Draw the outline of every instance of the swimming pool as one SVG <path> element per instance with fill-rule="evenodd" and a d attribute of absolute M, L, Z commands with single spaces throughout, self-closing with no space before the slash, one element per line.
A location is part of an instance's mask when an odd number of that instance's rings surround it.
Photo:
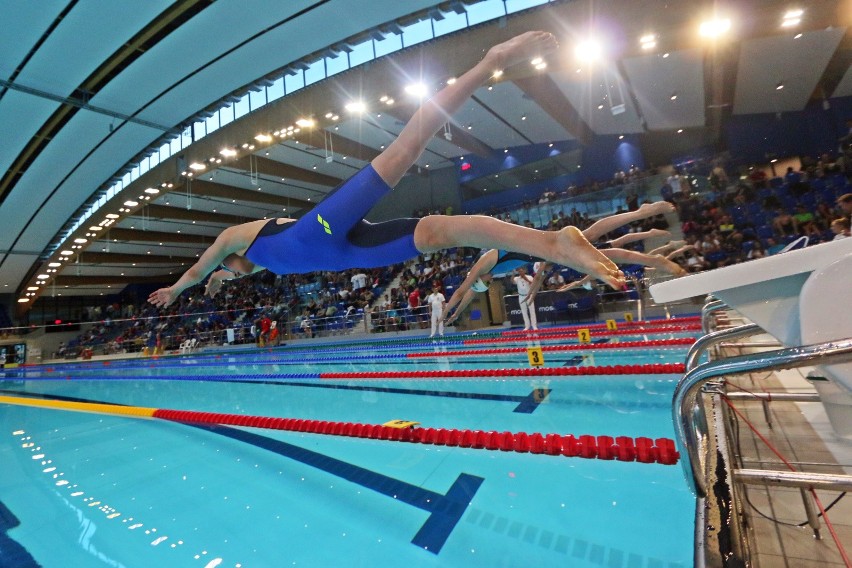
<path fill-rule="evenodd" d="M 678 374 L 666 371 L 683 361 L 689 338 L 699 335 L 692 326 L 658 323 L 613 331 L 592 329 L 591 343 L 579 346 L 575 329 L 547 330 L 537 339 L 511 332 L 452 335 L 441 342 L 412 339 L 308 343 L 268 350 L 7 369 L 0 394 L 18 402 L 1 405 L 3 474 L 0 478 L 0 551 L 13 550 L 21 566 L 30 561 L 46 566 L 106 565 L 111 566 L 506 566 L 535 565 L 635 567 L 692 565 L 694 500 L 677 465 L 549 455 L 547 449 L 506 451 L 477 448 L 475 443 L 418 443 L 243 426 L 224 426 L 29 406 L 59 402 L 79 411 L 87 403 L 298 419 L 338 423 L 375 425 L 398 419 L 420 422 L 417 433 L 431 428 L 481 432 L 672 438 L 671 397 Z M 541 348 L 545 366 L 531 368 L 527 347 Z"/>

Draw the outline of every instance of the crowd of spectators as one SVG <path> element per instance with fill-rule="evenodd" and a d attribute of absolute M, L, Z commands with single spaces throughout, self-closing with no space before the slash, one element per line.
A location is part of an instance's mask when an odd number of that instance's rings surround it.
<path fill-rule="evenodd" d="M 729 265 L 777 253 L 793 243 L 811 245 L 849 236 L 849 208 L 844 203 L 852 200 L 850 182 L 852 175 L 844 165 L 852 160 L 839 160 L 827 153 L 816 159 L 803 157 L 800 168 L 788 166 L 783 176 L 770 176 L 763 168 L 751 167 L 731 181 L 721 163 L 714 164 L 709 176 L 709 192 L 697 192 L 692 185 L 669 186 L 663 194 L 677 206 L 683 235 L 689 248 L 676 261 L 692 272 Z"/>

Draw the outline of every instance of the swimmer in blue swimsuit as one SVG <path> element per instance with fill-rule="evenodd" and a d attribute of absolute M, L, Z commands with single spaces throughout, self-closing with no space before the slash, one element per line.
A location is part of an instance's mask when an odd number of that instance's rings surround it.
<path fill-rule="evenodd" d="M 225 229 L 192 267 L 172 286 L 154 291 L 148 301 L 157 306 L 168 306 L 187 288 L 200 282 L 210 275 L 206 288 L 207 295 L 216 295 L 224 280 L 267 269 L 279 274 L 387 266 L 430 252 L 458 246 L 505 249 L 538 256 L 592 275 L 616 289 L 624 284 L 624 276 L 610 260 L 594 248 L 576 227 L 566 227 L 558 232 L 544 232 L 507 223 L 487 216 L 467 215 L 451 216 L 434 215 L 418 219 L 398 219 L 382 223 L 369 223 L 363 219 L 373 206 L 396 185 L 420 156 L 434 135 L 477 89 L 494 75 L 495 71 L 552 52 L 557 46 L 555 38 L 547 32 L 528 32 L 490 49 L 480 62 L 421 106 L 393 143 L 360 172 L 343 183 L 311 211 L 297 221 L 289 219 L 258 220 Z"/>
<path fill-rule="evenodd" d="M 468 273 L 465 279 L 454 292 L 446 307 L 446 323 L 450 324 L 458 318 L 473 299 L 476 292 L 483 292 L 487 290 L 494 275 L 504 274 L 520 267 L 541 262 L 542 264 L 535 273 L 527 299 L 528 303 L 533 301 L 547 270 L 547 260 L 536 256 L 497 249 L 492 249 L 482 254 Z M 668 231 L 654 230 L 638 233 L 630 233 L 598 245 L 604 255 L 615 263 L 640 264 L 660 269 L 677 276 L 685 273 L 681 267 L 664 256 L 656 254 L 645 254 L 621 248 L 628 243 L 653 237 L 671 236 Z M 649 217 L 674 212 L 674 206 L 665 200 L 660 202 L 644 204 L 637 210 L 606 217 L 597 221 L 582 233 L 589 241 L 594 242 L 621 226 Z"/>

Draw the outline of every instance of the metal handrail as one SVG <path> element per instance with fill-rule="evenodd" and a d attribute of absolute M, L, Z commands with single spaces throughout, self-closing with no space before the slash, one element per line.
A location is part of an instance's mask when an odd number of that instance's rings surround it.
<path fill-rule="evenodd" d="M 686 480 L 691 489 L 702 497 L 706 496 L 707 490 L 705 476 L 705 456 L 699 451 L 699 447 L 706 447 L 706 438 L 699 439 L 698 430 L 707 431 L 706 419 L 702 418 L 703 424 L 695 424 L 692 419 L 704 417 L 702 412 L 696 417 L 694 413 L 696 408 L 699 388 L 710 379 L 722 376 L 739 374 L 757 371 L 766 371 L 800 367 L 817 363 L 821 364 L 852 361 L 852 339 L 845 339 L 810 345 L 792 347 L 772 351 L 732 357 L 703 364 L 685 374 L 676 387 L 673 398 L 673 421 L 675 425 L 679 449 L 688 456 L 688 460 L 682 460 Z"/>
<path fill-rule="evenodd" d="M 763 332 L 762 328 L 754 323 L 736 327 L 710 333 L 698 339 L 690 348 L 687 354 L 685 366 L 686 373 L 697 367 L 700 356 L 708 349 L 715 344 L 725 340 L 740 338 L 759 334 Z"/>
<path fill-rule="evenodd" d="M 720 300 L 714 300 L 707 303 L 703 308 L 701 313 L 702 329 L 705 333 L 710 333 L 710 315 L 717 311 L 728 309 L 728 305 Z"/>

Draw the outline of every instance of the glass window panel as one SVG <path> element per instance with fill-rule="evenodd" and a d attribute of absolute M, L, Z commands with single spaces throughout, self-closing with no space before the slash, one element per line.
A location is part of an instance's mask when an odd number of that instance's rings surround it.
<path fill-rule="evenodd" d="M 375 56 L 378 58 L 401 49 L 402 47 L 402 37 L 395 34 L 389 33 L 384 40 L 374 40 Z"/>
<path fill-rule="evenodd" d="M 349 61 L 350 67 L 354 67 L 372 60 L 375 59 L 372 38 L 360 44 L 353 46 L 353 51 L 349 53 Z"/>
<path fill-rule="evenodd" d="M 234 111 L 234 118 L 235 120 L 249 113 L 250 112 L 249 99 L 249 95 L 244 95 L 238 102 L 234 103 L 233 107 Z"/>
<path fill-rule="evenodd" d="M 234 112 L 233 105 L 230 104 L 223 107 L 219 110 L 220 122 L 220 128 L 228 124 L 234 120 Z"/>
<path fill-rule="evenodd" d="M 107 201 L 107 197 L 108 196 L 105 195 L 101 196 L 97 203 L 97 207 L 96 209 L 101 207 L 105 205 Z"/>
<path fill-rule="evenodd" d="M 170 155 L 178 154 L 181 150 L 181 137 L 176 137 L 170 141 Z"/>
<path fill-rule="evenodd" d="M 156 152 L 149 157 L 150 168 L 153 168 L 159 164 L 160 160 L 160 152 Z"/>
<path fill-rule="evenodd" d="M 170 144 L 167 142 L 161 146 L 159 151 L 160 157 L 159 156 L 160 161 L 165 161 L 171 155 L 170 148 Z"/>
<path fill-rule="evenodd" d="M 434 32 L 436 37 L 457 31 L 467 26 L 467 17 L 466 13 L 458 14 L 453 11 L 444 14 L 444 19 L 433 21 Z"/>
<path fill-rule="evenodd" d="M 267 98 L 269 102 L 277 99 L 283 97 L 285 93 L 284 84 L 284 79 L 279 77 L 271 86 L 267 87 Z"/>
<path fill-rule="evenodd" d="M 123 185 L 125 186 L 129 185 L 131 181 L 130 178 L 130 174 L 128 173 L 122 176 L 121 180 Z"/>
<path fill-rule="evenodd" d="M 106 196 L 108 200 L 113 198 L 116 192 L 116 186 L 114 185 L 107 190 Z"/>
<path fill-rule="evenodd" d="M 286 75 L 284 77 L 286 93 L 291 93 L 304 87 L 304 77 L 302 71 L 299 70 L 295 75 Z"/>
<path fill-rule="evenodd" d="M 219 128 L 219 122 L 220 118 L 219 116 L 221 111 L 216 111 L 213 115 L 205 120 L 205 128 L 207 135 L 215 131 Z"/>
<path fill-rule="evenodd" d="M 251 110 L 255 110 L 267 104 L 266 95 L 266 89 L 262 87 L 259 92 L 250 91 L 249 95 L 250 107 Z"/>
<path fill-rule="evenodd" d="M 541 5 L 546 3 L 550 0 L 505 0 L 506 10 L 508 14 L 516 12 L 532 7 Z"/>
<path fill-rule="evenodd" d="M 327 76 L 331 76 L 346 70 L 349 68 L 349 64 L 347 54 L 346 52 L 341 52 L 335 57 L 326 57 L 325 60 Z"/>
<path fill-rule="evenodd" d="M 471 26 L 498 18 L 505 15 L 505 6 L 502 0 L 484 0 L 480 2 L 466 6 L 465 8 L 468 13 L 468 25 Z"/>
<path fill-rule="evenodd" d="M 188 126 L 181 134 L 181 148 L 186 148 L 191 145 L 193 141 L 192 136 L 192 129 Z"/>
<path fill-rule="evenodd" d="M 431 19 L 426 19 L 407 26 L 404 31 L 402 38 L 404 46 L 407 47 L 432 39 L 432 30 Z"/>
<path fill-rule="evenodd" d="M 148 171 L 149 171 L 150 167 L 149 162 L 149 158 L 145 157 L 139 164 L 139 168 L 140 176 Z"/>
<path fill-rule="evenodd" d="M 308 69 L 304 71 L 304 77 L 305 85 L 309 85 L 325 78 L 325 63 L 323 58 L 318 60 L 309 65 Z"/>
<path fill-rule="evenodd" d="M 140 174 L 139 167 L 138 165 L 132 169 L 130 173 L 131 179 L 131 181 L 135 181 L 139 176 Z"/>
<path fill-rule="evenodd" d="M 193 131 L 194 140 L 199 140 L 206 135 L 206 121 L 200 121 L 193 124 Z"/>

